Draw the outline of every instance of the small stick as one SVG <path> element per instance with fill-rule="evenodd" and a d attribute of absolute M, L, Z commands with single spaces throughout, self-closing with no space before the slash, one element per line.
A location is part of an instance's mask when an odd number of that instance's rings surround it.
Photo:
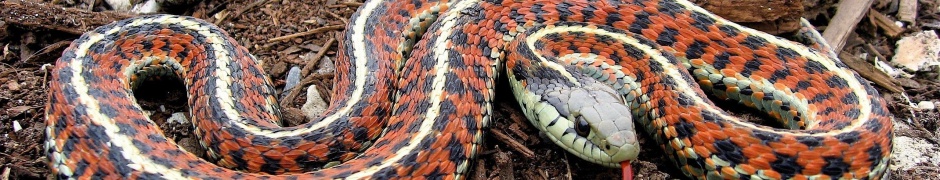
<path fill-rule="evenodd" d="M 59 54 L 55 56 L 57 56 L 61 55 L 61 52 L 70 45 L 72 41 L 70 40 L 66 40 L 64 41 L 60 41 L 50 45 L 44 47 L 37 52 L 34 53 L 28 57 L 26 59 L 24 62 L 30 62 L 34 61 L 37 57 L 42 57 L 51 54 Z"/>
<path fill-rule="evenodd" d="M 340 30 L 344 28 L 344 25 L 334 25 L 330 26 L 322 27 L 307 31 L 278 37 L 273 38 L 268 40 L 268 42 L 273 42 L 285 40 L 297 37 L 300 37 L 315 34 L 333 30 Z"/>
<path fill-rule="evenodd" d="M 349 7 L 359 7 L 363 5 L 363 3 L 355 2 L 342 2 L 339 4 L 345 5 Z"/>
<path fill-rule="evenodd" d="M 320 61 L 325 55 L 331 45 L 336 42 L 336 38 L 330 38 L 327 42 L 322 45 L 320 51 L 312 58 L 314 59 L 309 60 L 302 69 L 301 74 L 305 76 L 309 75 L 313 68 L 318 65 Z"/>
<path fill-rule="evenodd" d="M 494 137 L 502 141 L 508 145 L 510 147 L 519 152 L 524 156 L 531 159 L 535 157 L 534 152 L 526 147 L 522 144 L 514 139 L 503 133 L 499 131 L 490 128 L 489 132 L 494 135 Z"/>
<path fill-rule="evenodd" d="M 349 24 L 347 20 L 341 16 L 338 15 L 332 12 L 326 11 L 329 15 L 340 20 L 345 24 Z"/>
<path fill-rule="evenodd" d="M 305 88 L 299 88 L 302 87 L 308 87 L 309 85 L 314 83 L 316 79 L 333 78 L 333 74 L 323 74 L 319 75 L 309 75 L 299 83 L 291 89 L 289 94 L 280 100 L 279 104 L 282 107 L 288 107 L 289 103 L 293 101 Z M 321 93 L 321 97 L 327 102 L 331 101 L 330 100 L 330 95 L 324 96 L 324 90 L 319 88 L 325 88 L 318 84 L 318 91 Z"/>

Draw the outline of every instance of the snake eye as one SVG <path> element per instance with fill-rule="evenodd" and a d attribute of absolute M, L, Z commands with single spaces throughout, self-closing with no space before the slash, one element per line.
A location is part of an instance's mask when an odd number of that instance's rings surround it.
<path fill-rule="evenodd" d="M 590 126 L 586 120 L 581 116 L 578 116 L 576 119 L 575 131 L 579 136 L 586 137 L 589 135 L 590 131 Z"/>

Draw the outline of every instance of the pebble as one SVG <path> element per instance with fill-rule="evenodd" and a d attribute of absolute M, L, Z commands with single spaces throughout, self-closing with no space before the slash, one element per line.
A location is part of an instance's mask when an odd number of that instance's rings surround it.
<path fill-rule="evenodd" d="M 922 101 L 918 103 L 916 109 L 919 110 L 923 111 L 930 110 L 934 110 L 936 107 L 935 103 L 930 101 Z"/>
<path fill-rule="evenodd" d="M 16 132 L 22 130 L 22 128 L 20 124 L 17 120 L 14 120 L 13 123 L 13 128 L 14 132 Z"/>
<path fill-rule="evenodd" d="M 285 86 L 282 93 L 282 98 L 291 92 L 292 88 L 293 88 L 299 84 L 301 79 L 301 68 L 297 66 L 292 66 L 288 72 L 286 77 L 285 78 Z"/>
<path fill-rule="evenodd" d="M 305 114 L 308 119 L 313 119 L 317 117 L 321 113 L 325 111 L 328 105 L 320 96 L 320 94 L 317 89 L 315 84 L 308 87 L 306 97 L 307 101 L 302 105 L 301 109 Z"/>
<path fill-rule="evenodd" d="M 328 57 L 323 57 L 319 63 L 319 68 L 316 72 L 320 74 L 326 74 L 333 73 L 335 70 L 335 66 L 331 59 Z"/>
<path fill-rule="evenodd" d="M 896 55 L 892 58 L 891 62 L 910 72 L 915 72 L 928 71 L 930 66 L 940 66 L 940 39 L 934 31 L 921 31 L 905 37 L 897 41 Z"/>
<path fill-rule="evenodd" d="M 177 112 L 177 113 L 170 114 L 172 115 L 167 119 L 167 122 L 175 122 L 180 124 L 189 123 L 186 113 L 181 112 Z"/>

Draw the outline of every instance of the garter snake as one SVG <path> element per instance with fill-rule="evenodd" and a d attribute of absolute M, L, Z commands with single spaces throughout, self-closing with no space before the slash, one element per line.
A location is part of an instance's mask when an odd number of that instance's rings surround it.
<path fill-rule="evenodd" d="M 366 1 L 348 22 L 337 60 L 331 107 L 320 117 L 297 127 L 278 127 L 279 112 L 273 90 L 258 61 L 218 27 L 188 16 L 148 15 L 112 23 L 80 36 L 63 54 L 53 70 L 46 113 L 47 133 L 46 153 L 57 178 L 193 178 L 216 179 L 245 178 L 411 178 L 446 179 L 463 178 L 477 152 L 492 112 L 495 78 L 504 69 L 529 120 L 555 142 L 578 156 L 609 167 L 637 157 L 637 144 L 632 121 L 640 124 L 687 176 L 703 178 L 778 179 L 839 178 L 880 178 L 886 169 L 893 138 L 891 116 L 877 91 L 835 58 L 786 40 L 733 24 L 683 0 L 565 0 L 511 1 L 507 0 L 403 1 Z M 131 93 L 143 77 L 181 76 L 186 86 L 193 123 L 214 164 L 184 151 L 166 137 L 136 103 Z M 761 110 L 777 119 L 789 129 L 776 129 L 744 122 L 719 109 L 705 97 L 705 92 Z M 327 161 L 344 161 L 339 165 L 319 170 Z"/>

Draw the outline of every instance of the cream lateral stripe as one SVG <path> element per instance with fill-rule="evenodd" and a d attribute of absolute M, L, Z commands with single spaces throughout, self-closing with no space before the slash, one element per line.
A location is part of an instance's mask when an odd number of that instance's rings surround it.
<path fill-rule="evenodd" d="M 73 75 L 70 80 L 78 96 L 77 100 L 86 107 L 87 118 L 91 120 L 93 124 L 103 127 L 108 138 L 101 138 L 108 140 L 107 144 L 113 147 L 121 147 L 123 151 L 121 151 L 123 157 L 129 161 L 128 167 L 136 170 L 150 173 L 159 174 L 169 179 L 185 179 L 179 171 L 156 163 L 146 156 L 142 156 L 143 153 L 132 144 L 133 138 L 119 133 L 120 129 L 112 119 L 100 112 L 100 106 L 97 100 L 88 93 L 89 91 L 88 87 L 92 87 L 92 85 L 87 83 L 81 74 L 84 67 L 79 59 L 84 59 L 88 52 L 91 45 L 96 44 L 104 38 L 104 34 L 95 34 L 88 37 L 88 41 L 82 43 L 74 50 L 75 56 L 68 65 L 76 75 Z M 128 24 L 135 27 L 150 21 L 134 21 Z M 121 30 L 120 26 L 109 30 L 105 34 L 113 34 Z"/>
<path fill-rule="evenodd" d="M 454 9 L 448 10 L 446 16 L 439 19 L 443 22 L 438 30 L 442 33 L 430 47 L 434 47 L 432 51 L 437 60 L 434 69 L 435 75 L 432 84 L 432 90 L 428 95 L 426 100 L 431 103 L 427 110 L 425 115 L 420 124 L 420 128 L 410 139 L 408 145 L 397 150 L 399 152 L 413 152 L 416 147 L 431 134 L 439 134 L 439 132 L 432 131 L 433 125 L 440 112 L 440 103 L 443 98 L 444 86 L 447 81 L 445 73 L 449 71 L 449 67 L 447 63 L 450 57 L 448 51 L 449 38 L 456 24 L 456 18 L 461 16 L 461 11 L 476 3 L 477 5 L 477 1 L 462 1 L 455 5 Z M 378 171 L 396 164 L 396 162 L 402 159 L 408 153 L 395 153 L 395 155 L 384 160 L 376 166 L 369 167 L 349 176 L 349 179 L 361 179 L 374 174 Z"/>
<path fill-rule="evenodd" d="M 855 75 L 849 70 L 837 67 L 833 61 L 825 61 L 829 58 L 811 52 L 806 47 L 800 46 L 784 46 L 796 50 L 796 52 L 810 61 L 818 62 L 839 77 L 845 79 L 852 92 L 856 94 L 858 100 L 858 104 L 871 104 L 871 99 L 868 99 L 869 95 L 860 83 L 864 82 L 852 81 L 849 79 L 855 79 Z M 719 17 L 714 16 L 710 13 L 699 13 L 708 16 L 718 21 L 715 23 L 734 27 L 743 31 L 750 35 L 760 37 L 773 44 L 784 45 L 790 45 L 795 43 L 780 39 L 777 37 L 765 34 L 753 29 L 741 26 Z M 830 132 L 833 133 L 839 133 L 848 132 L 852 129 L 857 129 L 871 118 L 872 106 L 859 106 L 859 116 L 853 121 L 851 125 L 837 131 Z M 688 9 L 698 12 L 708 12 L 688 1 L 675 1 Z M 766 128 L 757 128 L 761 130 Z M 820 135 L 830 134 L 826 133 Z"/>
<path fill-rule="evenodd" d="M 640 43 L 635 39 L 624 34 L 610 32 L 600 29 L 589 28 L 578 26 L 569 26 L 560 28 L 547 28 L 530 35 L 529 38 L 539 38 L 551 34 L 566 32 L 582 32 L 608 36 L 631 45 L 645 52 L 652 52 L 659 53 L 659 51 Z M 850 132 L 863 124 L 868 118 L 870 108 L 865 108 L 860 110 L 866 111 L 863 116 L 859 116 L 861 120 L 853 122 L 852 126 L 832 131 L 826 133 L 810 134 L 798 132 L 777 132 L 783 134 L 806 136 L 829 136 L 833 134 L 840 134 L 846 132 Z M 662 69 L 664 69 L 666 74 L 676 81 L 677 84 L 690 84 L 693 82 L 688 82 L 683 79 L 677 70 L 680 69 L 661 56 L 650 56 L 651 59 L 658 62 L 663 65 Z M 770 131 L 771 130 L 748 123 L 741 122 L 737 117 L 733 117 L 714 109 L 705 109 L 725 119 L 733 120 L 734 123 L 742 126 Z M 695 98 L 695 103 L 702 107 L 706 107 L 709 105 L 704 102 L 702 98 Z M 690 91 L 679 91 L 691 97 L 698 97 Z M 869 99 L 860 97 L 860 103 L 870 103 Z M 837 69 L 832 62 L 825 64 L 827 67 Z M 856 83 L 849 83 L 852 85 L 861 86 Z M 842 75 L 843 71 L 837 71 Z"/>

